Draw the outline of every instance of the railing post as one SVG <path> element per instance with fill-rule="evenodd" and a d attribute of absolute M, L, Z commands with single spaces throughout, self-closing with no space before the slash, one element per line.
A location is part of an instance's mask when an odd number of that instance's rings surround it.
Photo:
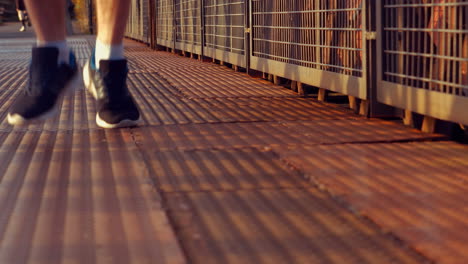
<path fill-rule="evenodd" d="M 201 48 L 200 57 L 203 62 L 205 56 L 205 54 L 204 56 L 205 50 L 204 50 L 206 42 L 205 37 L 206 32 L 205 31 L 205 5 L 204 0 L 200 0 L 200 26 Z"/>
<path fill-rule="evenodd" d="M 94 34 L 93 13 L 93 2 L 92 0 L 88 0 L 87 2 L 88 6 L 87 5 L 88 17 L 88 27 L 90 34 Z"/>
<path fill-rule="evenodd" d="M 153 29 L 154 46 L 156 50 L 158 47 L 158 26 L 159 20 L 158 22 L 159 17 L 158 12 L 158 5 L 160 0 L 153 0 L 154 4 L 154 13 L 153 24 L 154 30 Z"/>
<path fill-rule="evenodd" d="M 367 116 L 372 117 L 393 117 L 399 115 L 398 110 L 393 107 L 379 103 L 377 100 L 377 94 L 378 76 L 381 72 L 383 61 L 383 57 L 381 56 L 382 46 L 383 31 L 381 27 L 382 13 L 382 5 L 381 1 L 369 0 L 365 0 L 365 6 L 363 10 L 365 19 L 365 27 L 363 33 L 363 39 L 365 42 L 366 62 L 367 66 L 363 69 L 366 74 L 367 81 L 368 103 L 369 112 Z M 361 107 L 365 107 L 362 104 Z"/>
<path fill-rule="evenodd" d="M 250 71 L 250 67 L 251 45 L 252 32 L 251 21 L 252 16 L 251 9 L 251 1 L 253 0 L 245 0 L 244 5 L 244 29 L 245 27 L 244 34 L 244 52 L 245 58 L 246 72 L 249 73 Z"/>
<path fill-rule="evenodd" d="M 155 4 L 154 5 L 155 0 L 148 0 L 148 6 L 149 10 L 148 12 L 149 16 L 148 21 L 147 21 L 149 25 L 148 28 L 148 32 L 149 36 L 148 36 L 150 48 L 155 49 L 154 40 L 154 18 L 155 12 L 154 8 Z"/>
<path fill-rule="evenodd" d="M 175 52 L 176 48 L 177 36 L 177 22 L 176 15 L 177 17 L 176 5 L 176 1 L 178 0 L 174 0 L 172 1 L 173 7 L 173 48 L 172 52 L 176 53 Z"/>

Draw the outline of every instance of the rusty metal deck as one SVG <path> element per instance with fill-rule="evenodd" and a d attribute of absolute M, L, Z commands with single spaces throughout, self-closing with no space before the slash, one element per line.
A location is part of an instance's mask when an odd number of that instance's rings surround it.
<path fill-rule="evenodd" d="M 126 40 L 126 54 L 130 60 L 129 86 L 144 114 L 140 126 L 128 129 L 101 130 L 93 123 L 96 111 L 93 99 L 83 89 L 64 99 L 60 116 L 41 124 L 11 128 L 6 121 L 6 113 L 14 98 L 26 82 L 31 39 L 0 39 L 0 264 L 45 263 L 49 264 L 70 263 L 301 263 L 428 263 L 433 261 L 450 264 L 467 263 L 468 225 L 467 209 L 468 147 L 446 141 L 439 135 L 422 133 L 392 122 L 365 119 L 337 106 L 298 96 L 289 90 L 223 67 L 163 52 L 155 52 L 136 42 Z M 83 64 L 90 54 L 92 42 L 88 37 L 74 37 L 70 42 Z"/>

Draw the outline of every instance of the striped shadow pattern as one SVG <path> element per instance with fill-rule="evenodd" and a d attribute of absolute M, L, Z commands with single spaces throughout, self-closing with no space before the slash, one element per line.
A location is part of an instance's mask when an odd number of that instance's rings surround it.
<path fill-rule="evenodd" d="M 286 89 L 244 76 L 221 67 L 158 52 L 152 53 L 142 44 L 126 41 L 130 72 L 128 85 L 142 111 L 142 124 L 136 128 L 105 131 L 97 128 L 94 121 L 96 113 L 94 99 L 82 89 L 64 99 L 59 116 L 44 123 L 20 127 L 7 126 L 5 118 L 7 109 L 26 83 L 28 68 L 9 63 L 0 65 L 0 178 L 0 263 L 186 263 L 282 263 L 417 263 L 424 262 L 402 243 L 382 234 L 382 230 L 350 212 L 325 193 L 313 189 L 290 160 L 278 153 L 318 145 L 393 140 L 398 141 L 432 139 L 438 137 L 403 129 L 394 124 L 369 121 L 337 107 L 308 98 L 296 98 Z M 84 63 L 92 50 L 93 38 L 78 38 L 71 41 L 80 62 Z M 224 77 L 227 81 L 217 88 L 216 83 Z M 323 132 L 331 126 L 330 133 Z"/>
<path fill-rule="evenodd" d="M 467 242 L 468 219 L 466 212 L 468 185 L 468 147 L 451 142 L 420 142 L 418 143 L 369 144 L 351 144 L 328 146 L 305 146 L 292 148 L 287 151 L 278 152 L 281 158 L 302 172 L 306 178 L 343 200 L 360 214 L 369 217 L 385 230 L 389 230 L 426 256 L 441 263 L 460 263 L 461 260 L 468 259 L 468 254 L 464 249 Z"/>
<path fill-rule="evenodd" d="M 2 211 L 0 218 L 0 263 L 12 263 L 16 264 L 31 263 L 168 263 L 185 263 L 185 258 L 181 253 L 179 246 L 162 206 L 161 199 L 150 182 L 146 180 L 148 173 L 134 144 L 129 130 L 101 131 L 91 132 L 20 132 L 0 133 L 0 207 Z"/>
<path fill-rule="evenodd" d="M 264 122 L 230 123 L 200 124 L 168 125 L 162 125 L 136 128 L 132 129 L 137 143 L 159 152 L 175 150 L 185 151 L 209 149 L 255 148 L 307 146 L 322 145 L 330 145 L 350 143 L 385 142 L 439 140 L 444 139 L 443 135 L 431 134 L 423 134 L 416 130 L 407 129 L 395 123 L 384 121 L 354 120 L 319 120 L 315 121 L 292 121 Z"/>
<path fill-rule="evenodd" d="M 173 150 L 171 151 L 152 151 L 147 147 L 143 147 L 145 158 L 150 167 L 151 174 L 159 190 L 165 193 L 185 191 L 186 192 L 209 191 L 230 191 L 248 189 L 268 189 L 285 188 L 304 187 L 308 184 L 291 170 L 283 165 L 273 152 L 267 149 L 262 150 L 251 148 L 216 150 L 204 149 L 200 150 L 182 151 Z"/>
<path fill-rule="evenodd" d="M 424 259 L 409 251 L 402 248 L 399 243 L 390 239 L 356 218 L 319 191 L 310 189 L 294 189 L 292 190 L 248 190 L 229 192 L 213 192 L 175 193 L 166 195 L 170 209 L 170 214 L 175 220 L 176 227 L 184 247 L 191 259 L 192 263 L 216 264 L 221 263 L 231 264 L 238 263 L 255 264 L 274 263 L 354 263 L 359 264 L 370 263 L 423 263 Z"/>

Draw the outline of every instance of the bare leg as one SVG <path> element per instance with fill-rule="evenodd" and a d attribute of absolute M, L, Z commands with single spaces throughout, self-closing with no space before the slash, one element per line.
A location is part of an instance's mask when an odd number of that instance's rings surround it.
<path fill-rule="evenodd" d="M 35 27 L 35 31 L 38 43 L 57 42 L 61 41 L 65 41 L 66 36 L 65 27 L 65 0 L 25 0 L 25 4 L 28 11 L 28 15 Z"/>
<path fill-rule="evenodd" d="M 103 128 L 112 128 L 133 126 L 136 125 L 140 117 L 139 111 L 130 93 L 126 84 L 127 76 L 128 72 L 127 61 L 124 56 L 123 45 L 123 39 L 126 25 L 129 14 L 130 0 L 96 0 L 97 6 L 98 31 L 95 51 L 94 56 L 94 61 L 90 61 L 84 66 L 83 73 L 83 79 L 86 87 L 97 101 L 97 110 L 96 119 L 97 125 Z"/>
<path fill-rule="evenodd" d="M 97 37 L 98 41 L 108 45 L 117 45 L 122 43 L 125 29 L 128 17 L 129 16 L 130 0 L 96 0 L 97 10 L 97 16 L 98 30 Z"/>
<path fill-rule="evenodd" d="M 20 94 L 13 103 L 8 114 L 8 122 L 13 125 L 27 124 L 34 121 L 40 121 L 54 116 L 60 112 L 58 108 L 61 98 L 66 92 L 73 91 L 79 84 L 78 69 L 74 55 L 70 52 L 66 42 L 65 23 L 65 0 L 26 0 L 25 3 L 32 21 L 33 21 L 37 38 L 37 45 L 32 48 L 29 79 L 26 88 L 28 92 Z"/>

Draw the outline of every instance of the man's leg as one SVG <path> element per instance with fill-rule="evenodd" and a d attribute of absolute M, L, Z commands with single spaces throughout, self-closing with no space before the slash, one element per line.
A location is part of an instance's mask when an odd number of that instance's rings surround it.
<path fill-rule="evenodd" d="M 35 30 L 36 36 L 38 43 L 53 42 L 65 41 L 66 36 L 65 27 L 65 0 L 25 0 L 25 4 L 27 9 L 30 20 L 35 24 Z"/>
<path fill-rule="evenodd" d="M 129 14 L 130 4 L 131 0 L 96 0 L 97 10 L 97 15 L 98 29 L 97 38 L 104 43 L 109 44 L 121 44 L 124 36 L 125 29 L 127 22 Z"/>
<path fill-rule="evenodd" d="M 30 19 L 35 23 L 35 30 L 37 38 L 37 44 L 32 50 L 32 58 L 30 67 L 29 80 L 23 92 L 16 100 L 13 104 L 8 115 L 8 122 L 13 125 L 24 124 L 37 120 L 43 120 L 57 114 L 58 112 L 57 106 L 61 98 L 67 90 L 72 90 L 77 83 L 77 67 L 74 56 L 69 51 L 65 38 L 65 8 L 63 0 L 25 0 Z"/>
<path fill-rule="evenodd" d="M 131 126 L 135 125 L 139 118 L 139 111 L 126 85 L 126 81 L 128 69 L 123 49 L 123 39 L 126 25 L 129 13 L 130 0 L 96 0 L 97 8 L 98 31 L 96 43 L 96 49 L 92 57 L 85 66 L 83 72 L 83 77 L 85 85 L 97 101 L 97 112 L 96 121 L 99 126 L 105 128 L 111 128 Z"/>
<path fill-rule="evenodd" d="M 55 47 L 59 49 L 59 62 L 63 62 L 68 63 L 69 55 L 69 50 L 66 41 L 65 14 L 65 0 L 25 0 L 26 9 L 28 10 L 28 17 L 35 25 L 35 32 L 37 40 L 37 47 Z"/>
<path fill-rule="evenodd" d="M 109 59 L 123 59 L 123 37 L 129 14 L 130 4 L 131 0 L 121 0 L 117 1 L 107 0 L 96 0 L 97 10 L 97 18 L 98 28 L 96 44 L 96 65 L 99 69 L 99 61 Z"/>

